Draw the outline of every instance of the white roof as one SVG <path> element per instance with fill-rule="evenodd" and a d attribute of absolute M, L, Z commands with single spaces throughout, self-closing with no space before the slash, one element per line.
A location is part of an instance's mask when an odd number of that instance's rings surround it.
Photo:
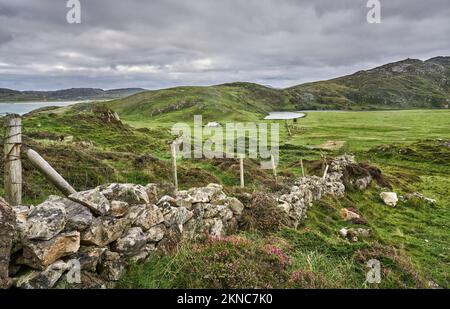
<path fill-rule="evenodd" d="M 304 118 L 306 115 L 304 113 L 294 112 L 271 112 L 271 113 L 263 119 L 268 120 L 288 120 L 293 119 Z"/>

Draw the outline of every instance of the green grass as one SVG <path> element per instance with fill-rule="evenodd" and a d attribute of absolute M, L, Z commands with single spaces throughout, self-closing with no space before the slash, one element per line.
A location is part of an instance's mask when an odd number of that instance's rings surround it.
<path fill-rule="evenodd" d="M 352 288 L 403 288 L 426 287 L 429 279 L 443 287 L 450 287 L 449 237 L 450 199 L 448 192 L 450 181 L 450 148 L 440 144 L 436 138 L 450 140 L 450 110 L 413 110 L 408 111 L 340 112 L 311 112 L 297 123 L 293 136 L 289 136 L 281 124 L 281 158 L 279 171 L 281 186 L 300 174 L 299 160 L 304 157 L 307 173 L 312 171 L 312 160 L 318 160 L 322 154 L 333 156 L 343 153 L 354 153 L 359 161 L 366 161 L 379 167 L 399 194 L 416 191 L 437 200 L 437 208 L 402 203 L 395 209 L 383 205 L 377 197 L 382 188 L 375 187 L 363 193 L 351 191 L 343 200 L 326 199 L 315 204 L 299 230 L 287 229 L 267 234 L 255 232 L 241 233 L 242 242 L 235 242 L 231 239 L 211 244 L 184 244 L 181 250 L 173 255 L 155 256 L 147 263 L 133 266 L 120 283 L 120 287 L 193 287 L 207 287 Z M 170 182 L 170 157 L 168 143 L 172 138 L 168 130 L 174 123 L 187 119 L 192 122 L 193 114 L 205 110 L 212 113 L 204 121 L 259 121 L 264 113 L 250 108 L 242 112 L 224 110 L 223 115 L 212 105 L 202 110 L 176 111 L 150 117 L 146 113 L 124 112 L 119 113 L 126 125 L 105 122 L 101 114 L 81 106 L 38 113 L 27 117 L 23 120 L 26 143 L 38 151 L 71 183 L 79 190 L 114 181 L 146 184 L 150 182 Z M 238 163 L 200 159 L 179 161 L 179 181 L 182 188 L 205 185 L 210 182 L 221 182 L 229 193 L 234 191 L 239 183 Z M 342 221 L 338 214 L 341 207 L 356 207 L 374 232 L 370 238 L 354 244 L 339 238 L 337 231 L 343 227 L 352 225 Z M 57 191 L 24 160 L 25 180 L 25 202 L 35 204 Z M 271 171 L 260 171 L 258 161 L 246 160 L 246 178 L 249 191 L 271 191 L 275 188 Z M 365 283 L 366 261 L 371 258 L 380 259 L 384 270 L 382 284 L 373 286 Z M 340 140 L 348 142 L 342 150 L 322 151 L 310 146 L 319 145 L 329 140 Z M 84 149 L 75 143 L 61 143 L 54 140 L 61 135 L 73 135 L 75 142 L 90 141 L 94 146 Z M 271 253 L 270 246 L 280 249 L 286 256 Z M 222 92 L 238 91 L 231 87 Z"/>

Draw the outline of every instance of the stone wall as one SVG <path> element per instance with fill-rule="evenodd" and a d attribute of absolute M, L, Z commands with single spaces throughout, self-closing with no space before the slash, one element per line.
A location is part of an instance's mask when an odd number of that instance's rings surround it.
<path fill-rule="evenodd" d="M 227 196 L 220 185 L 212 184 L 205 187 L 176 192 L 170 185 L 149 184 L 145 186 L 130 184 L 109 184 L 87 191 L 75 193 L 68 198 L 52 196 L 37 206 L 21 206 L 11 207 L 0 199 L 0 284 L 6 287 L 30 288 L 73 287 L 93 288 L 110 287 L 118 280 L 130 262 L 138 262 L 147 258 L 155 250 L 166 252 L 176 248 L 182 239 L 201 240 L 209 237 L 229 235 L 237 230 L 244 205 L 236 198 Z M 343 169 L 354 162 L 353 157 L 343 156 L 335 159 L 330 166 L 330 171 L 325 179 L 313 176 L 301 178 L 289 189 L 289 193 L 277 197 L 280 211 L 286 212 L 292 220 L 292 225 L 297 226 L 300 221 L 306 217 L 306 213 L 312 202 L 326 195 L 343 196 L 345 188 L 342 178 Z"/>

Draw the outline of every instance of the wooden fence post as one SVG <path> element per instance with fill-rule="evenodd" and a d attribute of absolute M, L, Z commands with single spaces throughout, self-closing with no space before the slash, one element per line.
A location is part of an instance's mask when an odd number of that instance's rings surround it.
<path fill-rule="evenodd" d="M 174 141 L 171 145 L 172 164 L 173 174 L 173 178 L 176 192 L 177 190 L 178 192 L 178 186 L 177 167 L 177 163 L 176 144 Z"/>
<path fill-rule="evenodd" d="M 26 153 L 27 157 L 34 167 L 45 176 L 46 179 L 50 182 L 57 188 L 66 196 L 68 196 L 77 192 L 57 171 L 44 159 L 35 151 L 31 149 L 24 148 L 24 152 Z"/>
<path fill-rule="evenodd" d="M 11 114 L 6 117 L 5 124 L 4 158 L 5 162 L 4 178 L 5 196 L 8 203 L 13 206 L 21 205 L 22 193 L 22 166 L 20 156 L 22 142 L 21 129 L 21 117 L 16 114 Z"/>
<path fill-rule="evenodd" d="M 323 180 L 325 180 L 328 172 L 329 166 L 327 163 L 323 176 Z"/>
<path fill-rule="evenodd" d="M 241 188 L 244 188 L 245 187 L 244 176 L 244 156 L 242 153 L 240 156 L 240 180 Z"/>
<path fill-rule="evenodd" d="M 300 161 L 302 174 L 302 177 L 305 177 L 304 165 L 303 164 L 303 160 L 301 157 Z"/>

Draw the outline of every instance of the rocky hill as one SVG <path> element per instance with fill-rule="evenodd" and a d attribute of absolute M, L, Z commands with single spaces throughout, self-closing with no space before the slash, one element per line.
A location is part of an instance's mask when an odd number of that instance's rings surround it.
<path fill-rule="evenodd" d="M 268 111 L 281 110 L 367 110 L 390 109 L 429 108 L 449 108 L 450 102 L 450 57 L 437 57 L 425 61 L 409 59 L 384 65 L 367 71 L 361 71 L 351 75 L 325 81 L 304 84 L 285 89 L 276 89 L 252 83 L 235 83 L 206 87 L 181 87 L 144 92 L 111 102 L 110 107 L 126 117 L 140 119 L 152 117 L 176 120 L 186 120 L 199 113 L 212 119 L 216 118 L 251 119 L 256 114 L 260 116 Z"/>

